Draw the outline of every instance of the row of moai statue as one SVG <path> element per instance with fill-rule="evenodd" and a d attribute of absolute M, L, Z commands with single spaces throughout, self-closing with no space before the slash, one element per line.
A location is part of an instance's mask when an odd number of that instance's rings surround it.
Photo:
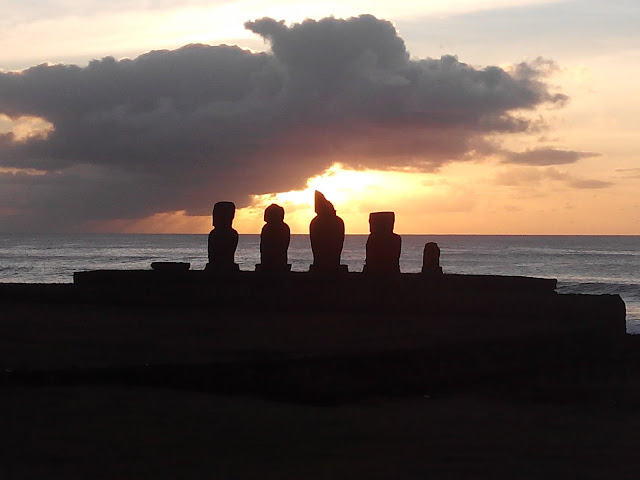
<path fill-rule="evenodd" d="M 310 223 L 310 239 L 314 262 L 310 266 L 310 271 L 325 274 L 332 274 L 347 271 L 347 265 L 342 265 L 340 261 L 345 235 L 344 221 L 338 216 L 332 203 L 326 199 L 321 192 L 315 191 L 315 209 L 316 215 Z M 374 212 L 369 215 L 370 233 L 366 243 L 366 257 L 363 273 L 382 275 L 400 273 L 399 263 L 402 243 L 401 237 L 393 232 L 395 217 L 394 212 Z M 238 271 L 239 267 L 235 262 L 235 253 L 238 242 L 238 234 L 232 225 L 235 214 L 235 205 L 231 202 L 217 202 L 213 209 L 213 228 L 208 237 L 208 254 L 209 262 L 205 269 L 210 272 L 227 273 Z M 290 239 L 290 228 L 284 221 L 285 212 L 281 206 L 273 204 L 265 209 L 264 216 L 265 224 L 261 231 L 260 244 L 260 264 L 256 265 L 256 271 L 267 273 L 283 273 L 291 270 L 287 255 Z M 438 275 L 443 273 L 439 264 L 440 250 L 436 243 L 430 242 L 424 246 L 422 273 L 429 275 Z"/>

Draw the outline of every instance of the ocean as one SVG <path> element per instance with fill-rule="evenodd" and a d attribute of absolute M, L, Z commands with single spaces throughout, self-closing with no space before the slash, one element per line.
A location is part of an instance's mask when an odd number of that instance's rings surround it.
<path fill-rule="evenodd" d="M 420 272 L 424 244 L 429 241 L 436 241 L 441 249 L 441 264 L 445 273 L 508 275 L 529 276 L 558 279 L 558 293 L 619 294 L 627 306 L 627 333 L 640 334 L 640 236 L 514 236 L 492 235 L 402 235 L 401 272 Z M 102 269 L 149 269 L 151 261 L 176 261 L 191 262 L 191 269 L 203 269 L 207 261 L 207 235 L 91 234 L 0 234 L 0 282 L 39 283 L 71 283 L 74 271 Z M 366 235 L 347 235 L 341 261 L 348 265 L 350 271 L 361 271 L 365 260 Z M 288 258 L 294 271 L 307 271 L 312 258 L 308 235 L 292 235 Z M 252 270 L 259 261 L 259 235 L 241 235 L 235 259 L 242 270 Z"/>

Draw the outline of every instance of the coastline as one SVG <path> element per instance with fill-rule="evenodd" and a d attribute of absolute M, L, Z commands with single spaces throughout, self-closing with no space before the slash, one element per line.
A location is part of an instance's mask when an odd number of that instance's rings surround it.
<path fill-rule="evenodd" d="M 627 308 L 627 327 L 629 332 L 640 333 L 640 253 L 638 249 L 640 236 L 570 236 L 404 235 L 401 256 L 401 271 L 406 273 L 419 272 L 422 264 L 422 249 L 427 241 L 436 241 L 442 249 L 442 265 L 445 273 L 470 274 L 518 275 L 558 279 L 558 293 L 619 294 L 625 301 Z M 147 269 L 152 261 L 177 261 L 190 262 L 192 271 L 203 270 L 206 262 L 206 235 L 68 234 L 0 236 L 0 282 L 16 282 L 39 283 L 44 282 L 71 283 L 74 271 L 98 269 Z M 259 260 L 259 235 L 240 235 L 236 259 L 242 271 L 252 271 Z M 349 271 L 358 272 L 363 268 L 366 235 L 346 235 L 342 263 L 349 264 Z M 306 272 L 312 260 L 308 235 L 292 235 L 289 258 L 294 272 Z"/>

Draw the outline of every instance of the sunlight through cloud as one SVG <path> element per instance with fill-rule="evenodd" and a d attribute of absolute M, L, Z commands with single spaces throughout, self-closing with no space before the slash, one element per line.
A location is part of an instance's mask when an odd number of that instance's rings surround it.
<path fill-rule="evenodd" d="M 46 139 L 48 135 L 54 131 L 54 125 L 43 118 L 32 116 L 21 116 L 16 118 L 12 118 L 6 115 L 0 114 L 0 135 L 5 134 L 12 134 L 11 140 L 15 142 L 25 142 L 28 140 L 38 138 Z"/>

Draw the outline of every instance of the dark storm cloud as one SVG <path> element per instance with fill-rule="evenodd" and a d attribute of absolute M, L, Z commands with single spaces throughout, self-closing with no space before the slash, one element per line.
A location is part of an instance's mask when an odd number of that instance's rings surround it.
<path fill-rule="evenodd" d="M 473 152 L 491 153 L 497 150 L 484 136 L 533 130 L 537 126 L 516 116 L 515 110 L 534 109 L 544 103 L 562 105 L 567 96 L 550 93 L 543 76 L 549 65 L 541 61 L 519 65 L 509 72 L 497 67 L 477 69 L 448 55 L 438 59 L 412 59 L 392 24 L 367 15 L 347 20 L 328 18 L 289 26 L 268 18 L 247 22 L 246 27 L 271 43 L 271 53 L 256 53 L 229 46 L 190 45 L 173 51 L 154 51 L 132 60 L 117 61 L 108 57 L 83 67 L 68 65 L 40 65 L 18 73 L 0 73 L 0 113 L 15 118 L 30 116 L 45 118 L 55 128 L 47 137 L 18 142 L 6 135 L 0 141 L 0 166 L 46 170 L 45 178 L 26 177 L 21 193 L 39 220 L 55 216 L 67 224 L 102 218 L 138 217 L 161 211 L 184 210 L 193 214 L 208 214 L 212 201 L 225 198 L 246 206 L 251 195 L 301 188 L 308 177 L 320 173 L 336 160 L 351 167 L 402 168 L 432 171 L 447 162 L 466 159 Z M 65 215 L 50 214 L 53 208 L 65 208 Z"/>
<path fill-rule="evenodd" d="M 568 150 L 561 150 L 550 148 L 537 148 L 539 149 L 527 150 L 524 152 L 503 152 L 503 163 L 518 164 L 536 166 L 546 166 L 568 164 L 574 163 L 584 158 L 599 156 L 600 154 L 593 152 L 584 152 Z"/>

